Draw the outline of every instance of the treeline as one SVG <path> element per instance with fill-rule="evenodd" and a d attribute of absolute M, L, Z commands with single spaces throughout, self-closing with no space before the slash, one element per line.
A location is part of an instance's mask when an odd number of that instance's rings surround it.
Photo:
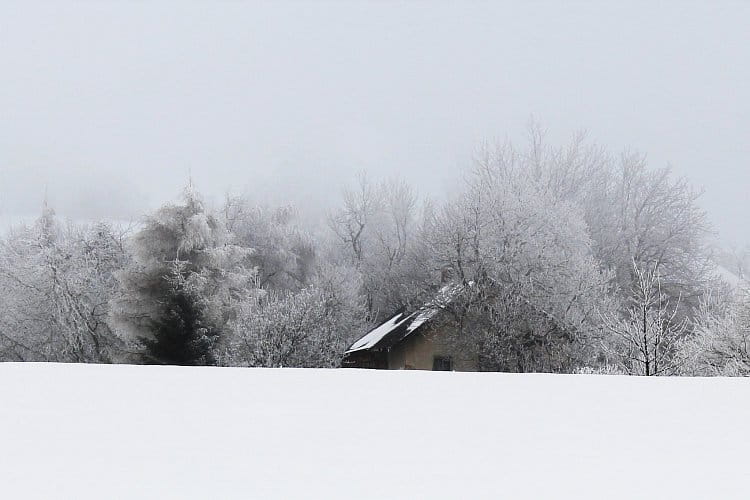
<path fill-rule="evenodd" d="M 61 222 L 47 206 L 34 224 L 14 228 L 0 240 L 0 359 L 8 361 L 117 362 L 193 365 L 336 367 L 352 341 L 399 309 L 415 310 L 447 282 L 464 284 L 463 292 L 446 305 L 440 321 L 451 323 L 456 348 L 476 354 L 483 370 L 618 373 L 650 375 L 747 375 L 750 371 L 747 337 L 750 332 L 750 299 L 745 287 L 721 279 L 711 247 L 712 233 L 705 213 L 698 205 L 699 194 L 685 179 L 675 178 L 668 169 L 649 168 L 642 156 L 628 152 L 615 156 L 580 137 L 560 148 L 547 145 L 538 131 L 532 130 L 528 144 L 519 149 L 508 143 L 482 151 L 469 171 L 440 199 L 422 199 L 403 181 L 373 182 L 363 174 L 343 193 L 338 207 L 316 226 L 302 225 L 295 208 L 257 206 L 250 197 L 228 197 L 219 208 L 209 209 L 190 185 L 179 202 L 162 206 L 131 232 L 103 222 L 85 225 Z"/>

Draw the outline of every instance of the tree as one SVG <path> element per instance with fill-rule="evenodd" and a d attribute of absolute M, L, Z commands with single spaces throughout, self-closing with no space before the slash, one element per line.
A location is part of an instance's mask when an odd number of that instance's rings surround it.
<path fill-rule="evenodd" d="M 32 227 L 23 226 L 12 231 L 0 243 L 0 285 L 4 288 L 0 303 L 4 312 L 0 320 L 0 354 L 4 359 L 25 360 L 92 362 L 110 362 L 116 357 L 121 345 L 107 323 L 108 303 L 116 288 L 114 273 L 123 266 L 126 258 L 123 246 L 123 235 L 104 222 L 91 225 L 59 224 L 51 208 L 45 206 L 43 213 Z"/>
<path fill-rule="evenodd" d="M 220 334 L 205 318 L 198 301 L 191 294 L 177 286 L 162 298 L 162 314 L 151 320 L 150 325 L 153 337 L 142 339 L 153 358 L 170 364 L 187 365 L 210 365 L 215 364 L 215 358 L 213 352 L 214 344 Z"/>
<path fill-rule="evenodd" d="M 670 169 L 648 169 L 642 156 L 626 154 L 621 157 L 619 168 L 615 172 L 615 184 L 608 192 L 610 210 L 606 210 L 607 202 L 602 204 L 600 218 L 591 221 L 593 234 L 599 234 L 598 257 L 612 267 L 622 289 L 628 290 L 631 283 L 637 282 L 638 276 L 633 273 L 632 261 L 642 267 L 653 266 L 658 263 L 662 290 L 674 304 L 679 303 L 684 310 L 678 312 L 680 318 L 690 318 L 697 307 L 705 290 L 713 287 L 711 253 L 706 240 L 709 230 L 706 213 L 696 205 L 699 195 L 684 179 L 672 179 Z"/>
<path fill-rule="evenodd" d="M 362 332 L 365 325 L 365 310 L 359 294 L 357 276 L 354 270 L 338 267 L 320 269 L 310 285 L 296 292 L 286 291 L 273 291 L 257 296 L 244 304 L 233 324 L 233 334 L 225 360 L 226 364 L 245 366 L 284 367 L 338 367 L 346 349 Z"/>
<path fill-rule="evenodd" d="M 602 272 L 593 256 L 586 228 L 574 204 L 549 196 L 511 150 L 505 150 L 499 155 L 479 163 L 467 182 L 465 190 L 438 210 L 429 225 L 425 238 L 435 268 L 446 270 L 455 282 L 469 284 L 465 292 L 449 306 L 463 348 L 478 352 L 483 369 L 510 371 L 566 371 L 584 362 L 584 354 L 598 330 L 597 309 L 608 306 L 608 275 Z"/>
<path fill-rule="evenodd" d="M 643 268 L 659 263 L 662 290 L 675 305 L 679 302 L 681 320 L 692 318 L 705 291 L 714 288 L 712 254 L 708 241 L 711 231 L 706 212 L 698 204 L 701 193 L 693 188 L 685 178 L 675 177 L 669 168 L 653 168 L 648 166 L 645 156 L 627 150 L 618 156 L 610 155 L 602 148 L 586 140 L 585 134 L 579 134 L 566 146 L 555 148 L 546 143 L 545 134 L 537 124 L 531 124 L 529 132 L 529 144 L 525 150 L 517 151 L 509 143 L 499 148 L 500 153 L 491 150 L 484 152 L 484 159 L 505 155 L 511 157 L 510 166 L 526 170 L 546 194 L 556 200 L 564 200 L 577 206 L 587 226 L 595 256 L 612 273 L 613 283 L 626 295 L 638 278 L 633 273 L 633 261 Z"/>
<path fill-rule="evenodd" d="M 409 304 L 423 287 L 427 272 L 423 265 L 423 255 L 419 254 L 419 234 L 418 199 L 413 189 L 403 180 L 391 179 L 375 185 L 371 184 L 365 175 L 360 174 L 356 188 L 343 190 L 343 207 L 329 217 L 329 225 L 338 243 L 338 250 L 344 261 L 353 265 L 362 273 L 363 289 L 370 317 L 376 321 Z"/>
<path fill-rule="evenodd" d="M 300 227 L 297 210 L 291 206 L 272 208 L 254 205 L 250 200 L 244 197 L 227 197 L 223 209 L 224 222 L 234 244 L 253 249 L 249 259 L 258 272 L 258 285 L 264 289 L 283 290 L 296 290 L 305 286 L 314 267 L 316 257 L 316 246 L 313 238 Z"/>
<path fill-rule="evenodd" d="M 687 329 L 687 321 L 678 319 L 678 303 L 671 307 L 669 299 L 662 290 L 658 262 L 651 267 L 645 269 L 634 261 L 633 266 L 636 279 L 630 299 L 630 304 L 625 319 L 607 318 L 605 322 L 607 329 L 612 335 L 605 347 L 629 374 L 650 376 L 674 374 L 678 367 L 676 352 L 678 343 L 683 337 Z"/>
<path fill-rule="evenodd" d="M 702 305 L 693 328 L 693 334 L 682 341 L 678 347 L 681 374 L 693 376 L 750 376 L 750 292 L 746 289 L 740 289 L 728 296 L 722 293 L 709 295 Z"/>
<path fill-rule="evenodd" d="M 358 175 L 358 184 L 355 189 L 343 189 L 343 207 L 329 217 L 329 227 L 345 246 L 353 264 L 359 266 L 364 258 L 365 241 L 367 236 L 365 230 L 369 228 L 374 216 L 379 210 L 382 202 L 379 192 L 368 182 L 367 175 L 363 172 Z"/>
<path fill-rule="evenodd" d="M 229 236 L 218 218 L 206 211 L 198 194 L 190 186 L 184 193 L 182 205 L 166 205 L 147 218 L 143 227 L 132 239 L 132 264 L 119 274 L 120 294 L 113 309 L 112 318 L 119 334 L 136 349 L 140 346 L 147 348 L 142 354 L 151 362 L 191 365 L 216 363 L 215 350 L 219 348 L 226 324 L 236 313 L 235 305 L 242 302 L 257 289 L 255 268 L 248 267 L 251 249 L 231 244 Z"/>

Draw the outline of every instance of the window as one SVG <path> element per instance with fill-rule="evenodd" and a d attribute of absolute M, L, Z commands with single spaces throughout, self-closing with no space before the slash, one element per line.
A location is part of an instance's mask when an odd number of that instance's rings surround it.
<path fill-rule="evenodd" d="M 452 371 L 452 358 L 445 356 L 435 356 L 433 359 L 433 366 L 432 371 Z"/>

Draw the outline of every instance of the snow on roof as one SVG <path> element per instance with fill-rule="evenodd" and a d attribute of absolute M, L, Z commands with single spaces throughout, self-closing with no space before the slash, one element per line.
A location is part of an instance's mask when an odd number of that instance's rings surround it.
<path fill-rule="evenodd" d="M 374 329 L 360 339 L 351 346 L 347 352 L 348 353 L 356 351 L 368 349 L 373 347 L 379 342 L 388 334 L 400 326 L 405 322 L 411 318 L 412 316 L 404 317 L 404 313 L 398 313 Z"/>
<path fill-rule="evenodd" d="M 431 319 L 451 301 L 464 288 L 462 285 L 450 284 L 440 289 L 433 300 L 425 305 L 413 315 L 415 319 L 407 326 L 407 335 L 411 333 L 418 328 Z"/>
<path fill-rule="evenodd" d="M 390 334 L 403 327 L 403 334 L 395 341 L 400 341 L 407 337 L 430 320 L 451 301 L 465 287 L 462 285 L 450 284 L 444 286 L 439 290 L 434 299 L 423 306 L 418 310 L 410 315 L 406 316 L 402 313 L 397 314 L 367 334 L 356 342 L 347 350 L 347 354 L 352 352 L 374 348 Z"/>
<path fill-rule="evenodd" d="M 438 313 L 439 309 L 435 308 L 428 308 L 413 314 L 413 320 L 409 324 L 406 329 L 407 335 L 411 333 L 418 328 L 428 321 L 434 316 Z"/>

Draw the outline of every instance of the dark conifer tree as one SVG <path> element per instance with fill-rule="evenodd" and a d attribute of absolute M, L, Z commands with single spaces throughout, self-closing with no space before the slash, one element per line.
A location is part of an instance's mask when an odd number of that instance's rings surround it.
<path fill-rule="evenodd" d="M 213 365 L 216 361 L 212 353 L 213 346 L 219 335 L 218 331 L 206 324 L 199 306 L 193 297 L 183 291 L 175 290 L 164 301 L 162 314 L 156 319 L 151 322 L 153 337 L 149 339 L 145 339 L 145 343 L 154 359 L 163 363 L 179 365 Z"/>

